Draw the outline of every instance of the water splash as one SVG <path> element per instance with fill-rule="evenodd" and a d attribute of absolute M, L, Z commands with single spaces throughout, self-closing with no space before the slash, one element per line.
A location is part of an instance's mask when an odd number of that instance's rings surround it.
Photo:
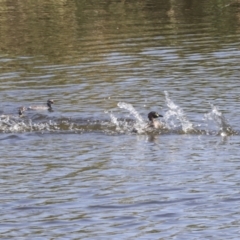
<path fill-rule="evenodd" d="M 59 129 L 56 123 L 50 120 L 46 122 L 41 122 L 35 123 L 30 119 L 23 119 L 18 117 L 4 116 L 0 116 L 0 132 L 7 133 L 29 132 L 36 131 L 48 131 L 55 130 Z"/>
<path fill-rule="evenodd" d="M 110 115 L 111 122 L 116 125 L 117 128 L 119 128 L 119 121 L 118 123 L 117 117 L 115 117 L 112 113 L 108 114 Z"/>
<path fill-rule="evenodd" d="M 195 130 L 192 123 L 189 121 L 185 114 L 183 110 L 172 101 L 169 97 L 169 95 L 167 91 L 164 91 L 166 100 L 166 103 L 169 109 L 165 114 L 164 118 L 166 121 L 168 123 L 174 127 L 176 127 L 176 124 L 174 120 L 172 121 L 169 120 L 173 117 L 180 121 L 180 125 L 182 129 L 185 133 Z M 171 128 L 171 126 L 167 126 L 170 128 Z"/>
<path fill-rule="evenodd" d="M 143 119 L 135 109 L 132 105 L 124 102 L 120 102 L 117 104 L 119 108 L 122 108 L 128 110 L 136 119 L 139 123 L 144 123 L 144 120 Z"/>
<path fill-rule="evenodd" d="M 128 110 L 134 117 L 136 120 L 136 122 L 131 122 L 131 124 L 129 120 L 127 123 L 125 120 L 124 131 L 131 132 L 143 133 L 147 130 L 146 129 L 147 124 L 140 115 L 135 109 L 132 105 L 124 102 L 119 102 L 118 105 L 118 107 Z"/>
<path fill-rule="evenodd" d="M 120 123 L 117 118 L 117 117 L 114 116 L 113 113 L 110 113 L 109 115 L 112 123 L 116 126 L 116 131 L 121 132 Z"/>
<path fill-rule="evenodd" d="M 233 130 L 221 112 L 215 106 L 211 104 L 212 111 L 204 115 L 204 121 L 197 125 L 193 125 L 188 119 L 181 108 L 174 103 L 169 97 L 168 93 L 165 92 L 167 106 L 169 109 L 164 115 L 164 124 L 166 124 L 166 128 L 158 130 L 149 127 L 147 121 L 144 121 L 140 114 L 134 108 L 131 104 L 121 102 L 117 103 L 119 107 L 127 110 L 135 118 L 117 118 L 113 113 L 109 112 L 110 120 L 100 120 L 81 118 L 52 117 L 41 115 L 37 115 L 32 118 L 24 117 L 20 117 L 12 115 L 0 115 L 0 133 L 10 133 L 33 132 L 65 132 L 69 133 L 96 132 L 101 132 L 109 134 L 117 134 L 121 133 L 126 134 L 135 132 L 139 134 L 159 133 L 163 134 L 174 133 L 179 134 L 186 133 L 190 134 L 213 135 L 229 136 L 230 135 L 239 135 L 239 132 Z M 211 129 L 213 125 L 214 129 Z"/>
<path fill-rule="evenodd" d="M 212 104 L 210 102 L 210 105 L 212 109 L 212 111 L 204 115 L 204 120 L 209 121 L 213 121 L 216 125 L 218 129 L 220 135 L 222 136 L 226 136 L 232 134 L 234 134 L 234 131 L 229 124 L 225 118 L 222 112 L 220 112 L 218 108 Z"/>

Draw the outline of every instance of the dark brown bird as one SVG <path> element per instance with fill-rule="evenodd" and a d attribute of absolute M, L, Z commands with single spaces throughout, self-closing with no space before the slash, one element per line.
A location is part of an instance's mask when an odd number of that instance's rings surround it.
<path fill-rule="evenodd" d="M 149 121 L 150 121 L 148 126 L 151 127 L 158 129 L 159 128 L 163 128 L 164 126 L 164 124 L 160 122 L 159 122 L 157 118 L 159 117 L 163 117 L 163 116 L 154 111 L 151 111 L 148 115 L 148 117 Z"/>
<path fill-rule="evenodd" d="M 18 111 L 19 117 L 22 117 L 25 111 L 26 111 L 26 107 L 21 106 L 23 107 L 19 107 Z"/>

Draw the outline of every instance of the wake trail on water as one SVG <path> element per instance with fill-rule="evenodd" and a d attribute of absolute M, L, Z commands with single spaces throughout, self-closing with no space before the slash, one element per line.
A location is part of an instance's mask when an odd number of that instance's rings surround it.
<path fill-rule="evenodd" d="M 3 115 L 0 115 L 0 133 L 42 132 L 43 133 L 49 132 L 62 133 L 73 133 L 96 132 L 100 132 L 106 134 L 148 134 L 152 133 L 157 134 L 187 134 L 210 135 L 218 135 L 222 136 L 239 135 L 239 131 L 234 131 L 221 111 L 217 107 L 210 103 L 211 110 L 203 116 L 198 124 L 194 124 L 189 118 L 183 109 L 171 99 L 167 91 L 164 91 L 166 107 L 165 113 L 163 113 L 163 118 L 159 119 L 162 123 L 163 128 L 157 129 L 149 127 L 149 122 L 146 116 L 142 117 L 140 113 L 136 110 L 132 104 L 124 102 L 120 102 L 116 105 L 119 107 L 113 112 L 106 112 L 110 119 L 100 119 L 96 120 L 83 118 L 77 118 L 51 117 L 47 115 L 38 114 L 30 117 L 29 115 L 23 117 Z M 119 109 L 124 110 L 124 113 L 119 112 Z M 127 111 L 127 117 L 121 117 L 126 113 Z M 122 116 L 118 117 L 119 113 Z"/>

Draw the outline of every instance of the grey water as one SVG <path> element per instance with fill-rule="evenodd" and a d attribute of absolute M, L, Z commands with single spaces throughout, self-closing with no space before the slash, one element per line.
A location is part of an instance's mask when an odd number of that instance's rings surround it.
<path fill-rule="evenodd" d="M 0 239 L 239 239 L 240 165 L 239 88 L 240 66 L 240 6 L 238 1 L 221 0 L 205 1 L 184 0 L 112 1 L 22 1 L 0 1 L 0 213 Z M 48 99 L 54 99 L 53 111 L 25 111 L 22 117 L 18 116 L 18 107 L 45 104 Z M 163 129 L 146 129 L 147 116 L 150 111 L 156 111 L 164 117 L 159 120 L 167 126 Z"/>

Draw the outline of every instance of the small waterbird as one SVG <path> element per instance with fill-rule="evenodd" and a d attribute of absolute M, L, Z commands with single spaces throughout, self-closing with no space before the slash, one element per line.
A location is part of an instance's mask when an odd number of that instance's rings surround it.
<path fill-rule="evenodd" d="M 26 111 L 26 107 L 22 106 L 23 107 L 19 107 L 18 111 L 19 117 L 22 117 L 24 112 Z"/>
<path fill-rule="evenodd" d="M 50 105 L 54 104 L 54 100 L 50 99 L 47 101 L 47 102 L 46 106 L 42 105 L 30 106 L 26 109 L 31 110 L 44 110 L 53 111 L 52 106 Z"/>
<path fill-rule="evenodd" d="M 6 115 L 4 114 L 0 115 L 0 118 L 10 118 L 17 119 L 15 118 L 23 117 L 23 114 L 26 109 L 26 108 L 22 106 L 23 107 L 19 107 L 18 110 L 18 117 L 17 115 L 13 115 L 9 114 L 11 115 Z"/>
<path fill-rule="evenodd" d="M 162 128 L 164 127 L 164 124 L 160 122 L 159 122 L 157 118 L 159 117 L 163 117 L 163 116 L 154 111 L 152 111 L 148 114 L 148 118 L 150 122 L 149 121 L 148 127 L 157 128 L 155 129 Z"/>

